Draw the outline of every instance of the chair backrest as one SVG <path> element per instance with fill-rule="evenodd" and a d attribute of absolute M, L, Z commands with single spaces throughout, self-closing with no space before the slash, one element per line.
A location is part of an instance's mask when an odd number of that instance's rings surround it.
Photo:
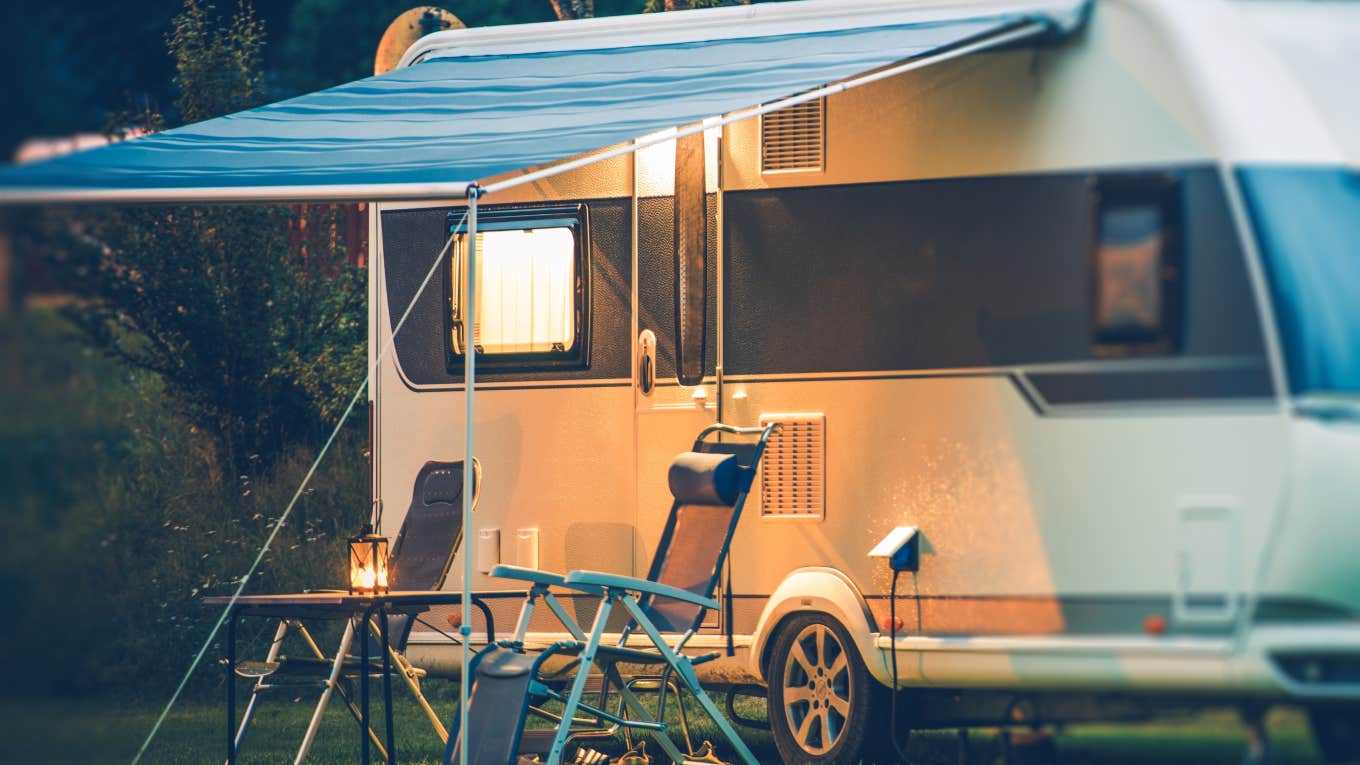
<path fill-rule="evenodd" d="M 711 431 L 707 430 L 697 439 L 691 452 L 682 453 L 672 462 L 669 478 L 674 501 L 651 565 L 649 580 L 686 590 L 704 597 L 713 597 L 745 500 L 753 482 L 769 429 L 752 442 L 710 442 L 705 438 Z M 664 596 L 646 596 L 640 604 L 648 617 L 662 631 L 681 632 L 698 628 L 703 619 L 705 608 Z"/>
<path fill-rule="evenodd" d="M 429 461 L 418 472 L 414 485 L 412 499 L 389 558 L 389 584 L 393 591 L 432 590 L 441 589 L 462 541 L 462 501 L 464 481 L 464 461 L 445 462 Z M 404 615 L 394 615 L 389 618 L 388 643 L 399 652 L 404 650 L 412 628 L 413 619 Z M 480 464 L 473 459 L 473 506 L 475 510 L 480 491 L 481 475 Z M 376 651 L 376 643 L 370 643 L 370 656 L 381 656 Z M 357 645 L 350 652 L 357 655 L 359 649 Z"/>

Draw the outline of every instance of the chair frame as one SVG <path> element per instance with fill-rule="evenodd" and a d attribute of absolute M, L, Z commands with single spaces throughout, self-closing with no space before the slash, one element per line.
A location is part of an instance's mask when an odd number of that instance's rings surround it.
<path fill-rule="evenodd" d="M 567 744 L 576 738 L 599 735 L 604 729 L 602 722 L 647 732 L 672 761 L 680 762 L 698 755 L 695 751 L 683 752 L 667 733 L 667 724 L 662 720 L 668 675 L 674 672 L 727 739 L 745 765 L 759 765 L 755 757 L 701 686 L 693 666 L 718 657 L 719 652 L 691 658 L 682 651 L 699 627 L 707 611 L 720 609 L 712 595 L 721 575 L 740 516 L 768 438 L 777 425 L 748 428 L 717 424 L 704 428 L 694 442 L 694 451 L 705 451 L 706 439 L 715 433 L 759 438 L 755 442 L 750 475 L 743 478 L 733 506 L 733 514 L 704 596 L 651 580 L 659 575 L 660 555 L 655 556 L 647 579 L 589 571 L 574 571 L 566 575 L 512 566 L 497 566 L 491 575 L 530 583 L 512 639 L 498 645 L 522 651 L 536 602 L 541 599 L 572 636 L 573 642 L 554 644 L 552 652 L 578 651 L 575 675 L 566 696 L 539 682 L 536 695 L 563 703 L 560 715 L 531 705 L 530 712 L 559 721 L 545 765 L 562 765 Z M 692 604 L 700 609 L 692 624 L 670 644 L 645 612 L 649 599 L 662 596 Z M 654 719 L 617 668 L 618 661 L 631 661 L 666 665 L 658 691 L 658 709 Z M 588 635 L 552 592 L 552 586 L 602 598 Z M 621 606 L 630 616 L 615 646 L 601 645 L 611 613 Z M 598 662 L 604 678 L 598 707 L 584 702 L 591 670 Z M 656 550 L 667 550 L 676 524 L 678 503 L 674 506 Z M 652 650 L 630 648 L 626 646 L 635 631 L 640 629 L 652 645 Z M 608 693 L 612 685 L 620 696 L 620 714 L 607 713 Z M 584 712 L 595 719 L 577 719 L 578 712 Z M 693 745 L 685 735 L 687 748 Z M 579 724 L 596 726 L 582 729 Z"/>

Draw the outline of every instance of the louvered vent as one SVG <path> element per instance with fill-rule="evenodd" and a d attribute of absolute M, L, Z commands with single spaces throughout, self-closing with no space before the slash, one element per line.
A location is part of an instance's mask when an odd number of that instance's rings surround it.
<path fill-rule="evenodd" d="M 800 414 L 765 414 L 760 417 L 761 426 L 775 421 L 780 425 L 769 438 L 761 463 L 761 513 L 763 517 L 823 518 L 825 514 L 825 437 L 825 415 L 820 413 Z"/>
<path fill-rule="evenodd" d="M 825 141 L 824 125 L 825 99 L 817 99 L 762 115 L 760 124 L 761 156 L 761 172 L 766 173 L 798 171 L 814 171 L 823 169 Z"/>

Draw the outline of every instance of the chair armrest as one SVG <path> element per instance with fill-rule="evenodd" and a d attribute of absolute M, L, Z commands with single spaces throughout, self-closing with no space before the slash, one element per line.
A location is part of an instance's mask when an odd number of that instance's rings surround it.
<path fill-rule="evenodd" d="M 592 571 L 577 570 L 569 573 L 565 578 L 565 585 L 575 587 L 587 586 L 592 587 L 621 589 L 675 599 L 711 610 L 716 610 L 720 607 L 716 600 L 697 595 L 689 591 L 644 579 Z"/>
<path fill-rule="evenodd" d="M 556 573 L 503 564 L 494 567 L 490 575 L 494 577 L 512 579 L 531 582 L 537 585 L 562 587 L 593 595 L 602 595 L 603 591 L 598 587 L 587 584 L 573 584 L 568 578 Z"/>
<path fill-rule="evenodd" d="M 565 577 L 556 573 L 517 566 L 501 564 L 494 567 L 490 575 L 494 578 L 510 579 L 538 584 L 560 586 L 565 584 Z"/>

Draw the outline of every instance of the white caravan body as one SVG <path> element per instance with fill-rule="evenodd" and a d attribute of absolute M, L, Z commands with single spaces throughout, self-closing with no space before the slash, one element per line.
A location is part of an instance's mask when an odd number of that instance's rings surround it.
<path fill-rule="evenodd" d="M 559 303 L 546 286 L 483 297 L 484 306 L 534 305 L 541 315 L 480 320 L 512 352 L 515 321 L 538 327 L 506 364 L 479 354 L 476 434 L 485 485 L 460 555 L 475 555 L 473 590 L 513 589 L 485 574 L 496 563 L 645 575 L 670 505 L 665 468 L 705 424 L 783 422 L 733 540 L 724 610 L 688 647 L 736 652 L 720 669 L 731 682 L 762 682 L 780 627 L 799 614 L 823 612 L 844 627 L 872 677 L 911 689 L 1119 692 L 1284 700 L 1360 699 L 1360 364 L 1356 166 L 1360 165 L 1360 5 L 1100 0 L 1083 31 L 1063 41 L 971 55 L 706 133 L 709 315 L 703 384 L 685 387 L 675 380 L 674 141 L 484 197 L 478 207 L 494 231 L 569 229 L 578 247 L 559 251 L 575 272 L 536 262 L 517 274 L 580 276 Z M 438 270 L 372 384 L 374 487 L 392 529 L 410 502 L 413 477 L 428 460 L 461 459 L 465 420 L 448 267 Z M 444 51 L 568 50 L 615 47 L 662 24 L 676 40 L 715 24 L 806 24 L 881 4 L 797 4 L 746 22 L 738 12 L 642 17 L 439 33 L 416 44 L 407 61 Z M 372 207 L 370 353 L 393 344 L 392 329 L 466 203 L 465 199 Z M 867 552 L 898 525 L 921 530 L 920 572 L 901 575 L 890 625 L 891 572 Z M 459 655 L 439 633 L 417 626 L 411 655 L 433 666 L 452 666 Z M 1329 266 L 1287 248 L 1313 245 L 1352 256 Z M 546 612 L 531 631 L 546 640 L 565 635 Z M 516 601 L 495 605 L 501 630 L 513 626 Z M 653 367 L 657 384 L 645 393 L 639 368 Z M 512 265 L 484 283 L 510 284 Z"/>

